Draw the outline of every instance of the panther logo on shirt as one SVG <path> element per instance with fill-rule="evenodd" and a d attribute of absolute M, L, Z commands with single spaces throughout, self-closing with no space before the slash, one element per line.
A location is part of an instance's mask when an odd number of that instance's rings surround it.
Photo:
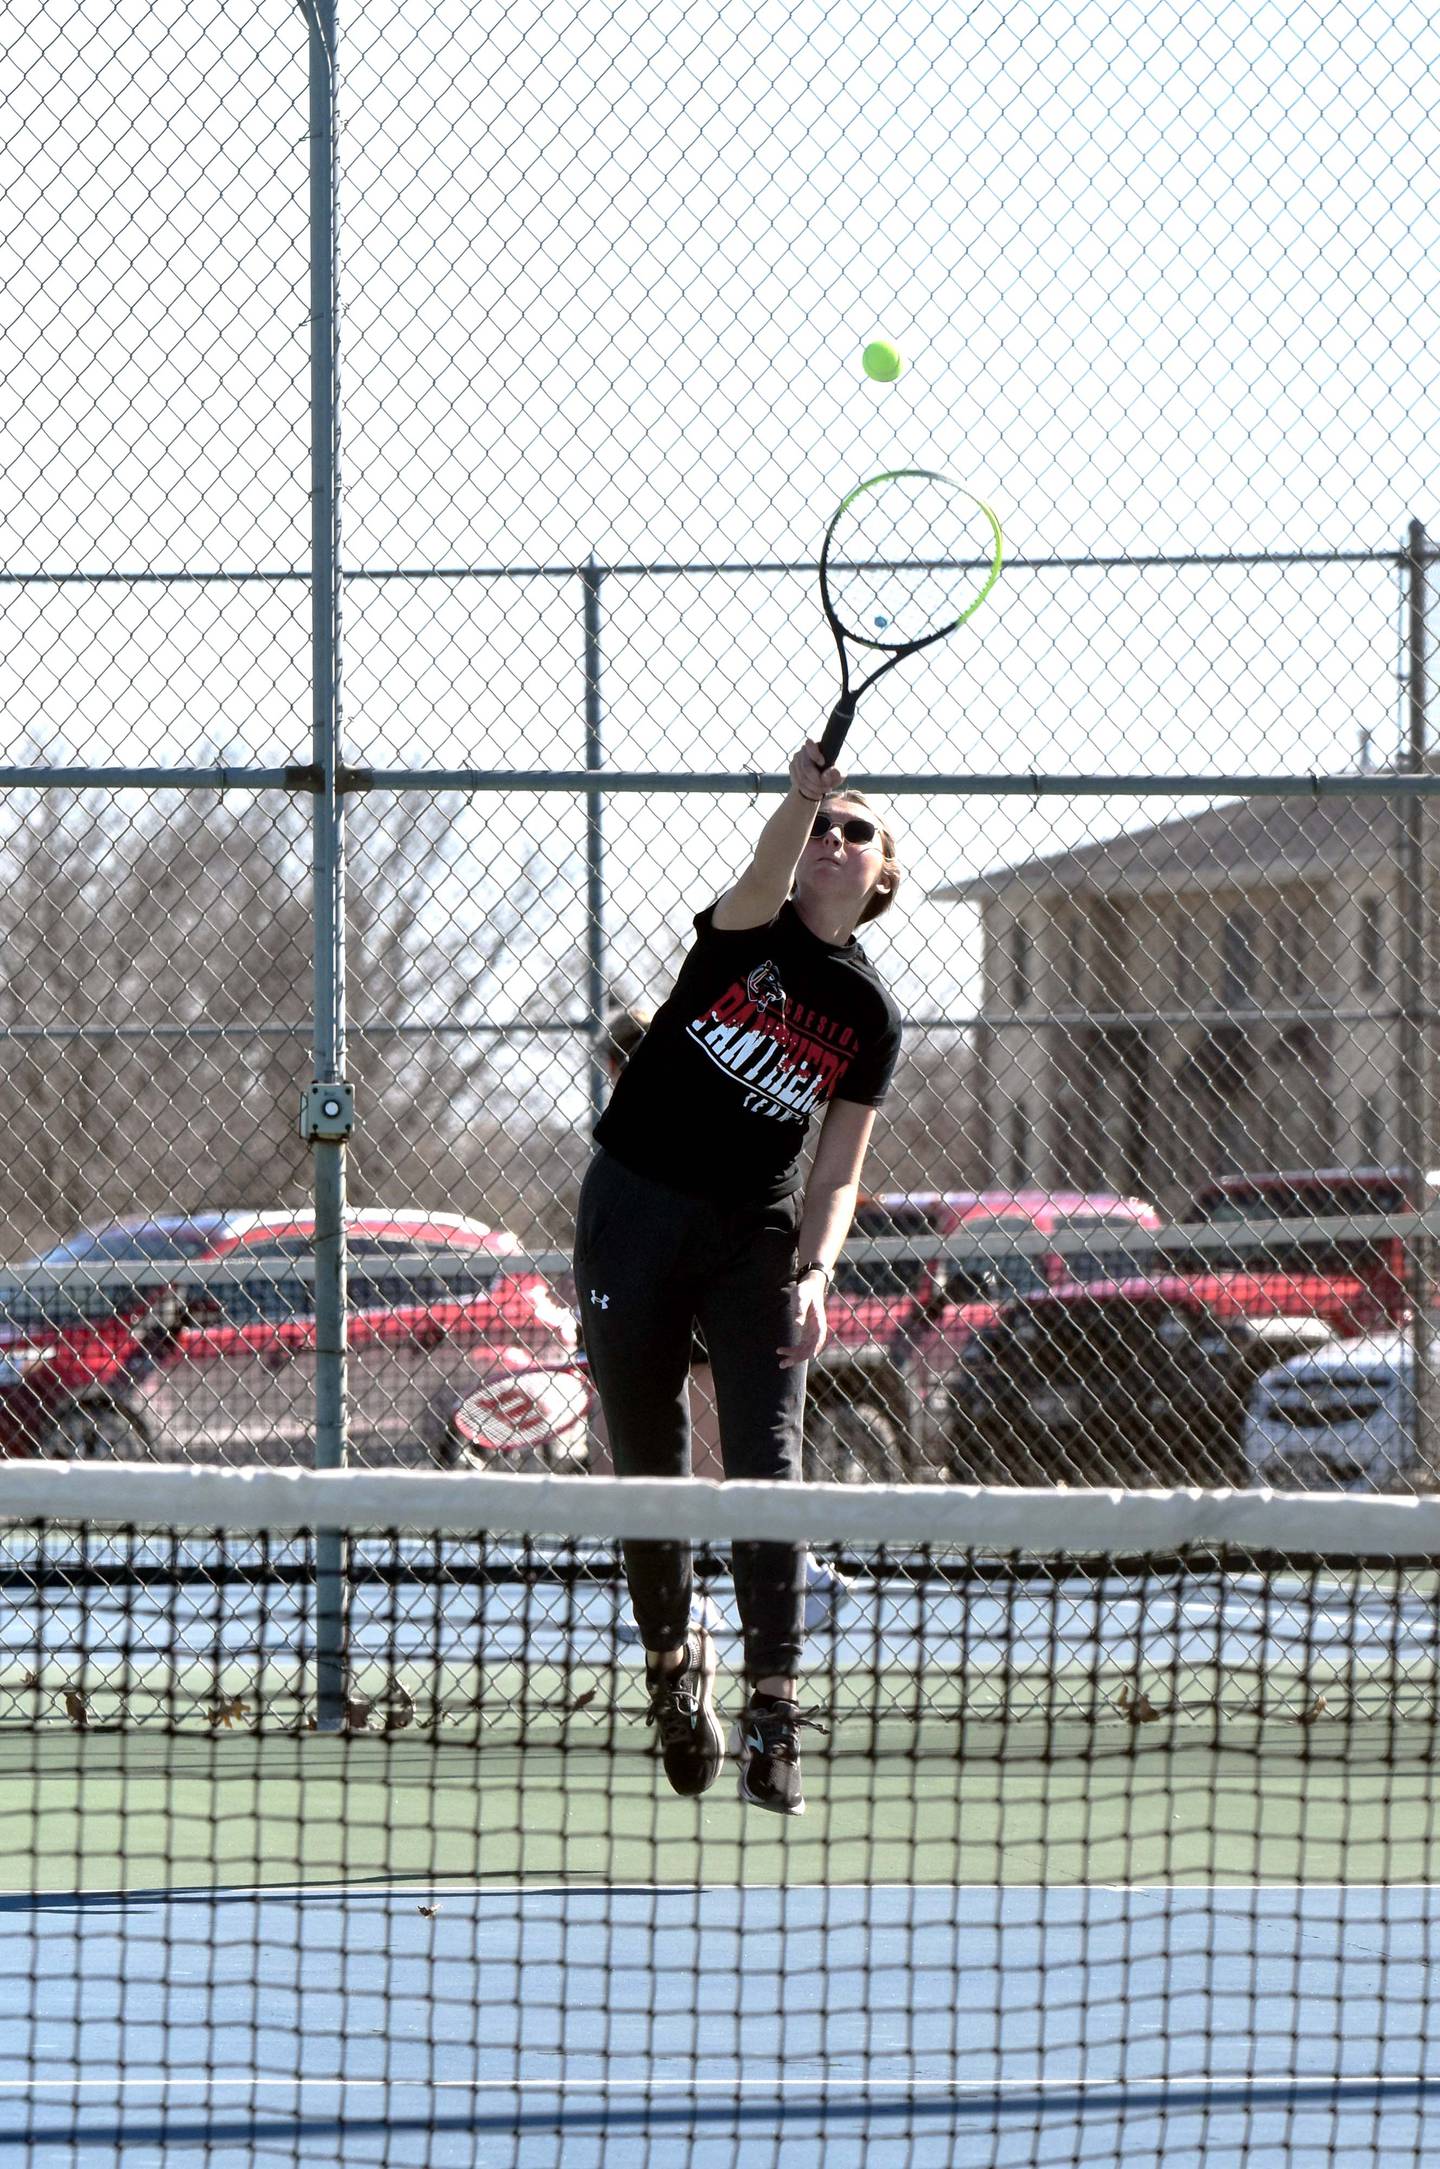
<path fill-rule="evenodd" d="M 746 983 L 746 992 L 758 1011 L 778 1011 L 783 1013 L 785 1002 L 785 992 L 778 969 L 773 961 L 768 960 L 749 974 Z"/>

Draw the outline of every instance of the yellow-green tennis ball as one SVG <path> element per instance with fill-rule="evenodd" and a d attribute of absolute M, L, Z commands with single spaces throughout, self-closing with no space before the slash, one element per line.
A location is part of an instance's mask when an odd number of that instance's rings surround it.
<path fill-rule="evenodd" d="M 898 350 L 890 341 L 878 340 L 868 344 L 863 351 L 862 364 L 865 374 L 873 381 L 881 383 L 892 383 L 901 375 L 904 364 Z"/>

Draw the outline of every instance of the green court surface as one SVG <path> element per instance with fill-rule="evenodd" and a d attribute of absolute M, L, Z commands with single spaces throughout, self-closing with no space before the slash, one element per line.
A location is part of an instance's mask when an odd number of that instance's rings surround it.
<path fill-rule="evenodd" d="M 905 1882 L 915 1884 L 1418 1883 L 1435 1880 L 1440 1860 L 1440 1799 L 1422 1756 L 1324 1760 L 1298 1731 L 1287 1751 L 1092 1740 L 1089 1756 L 1052 1762 L 818 1753 L 806 1758 L 807 1816 L 786 1825 L 739 1805 L 728 1770 L 701 1803 L 674 1799 L 646 1750 L 435 1743 L 423 1737 L 80 1732 L 0 1735 L 0 1888 L 15 1893 L 249 1883 L 264 1886 L 384 1879 L 692 1884 Z"/>

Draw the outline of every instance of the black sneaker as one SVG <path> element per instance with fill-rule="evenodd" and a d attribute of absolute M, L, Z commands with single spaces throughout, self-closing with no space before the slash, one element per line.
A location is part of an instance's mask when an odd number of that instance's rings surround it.
<path fill-rule="evenodd" d="M 805 1813 L 801 1779 L 798 1733 L 802 1725 L 824 1732 L 828 1729 L 814 1717 L 800 1713 L 795 1701 L 755 1694 L 733 1732 L 731 1746 L 740 1763 L 739 1794 L 741 1800 L 787 1816 Z"/>
<path fill-rule="evenodd" d="M 687 1642 L 686 1662 L 679 1670 L 662 1672 L 647 1664 L 646 1679 L 650 1698 L 645 1723 L 657 1726 L 659 1749 L 669 1784 L 677 1794 L 688 1797 L 702 1794 L 714 1784 L 724 1759 L 724 1736 L 713 1706 L 713 1690 L 716 1665 L 713 1642 L 704 1630 L 692 1630 Z"/>

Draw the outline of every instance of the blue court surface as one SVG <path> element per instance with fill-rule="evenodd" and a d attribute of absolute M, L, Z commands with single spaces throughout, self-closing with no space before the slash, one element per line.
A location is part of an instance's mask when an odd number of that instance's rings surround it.
<path fill-rule="evenodd" d="M 1420 1887 L 966 1888 L 885 1885 L 747 1889 L 406 1885 L 146 1893 L 0 1900 L 0 1973 L 12 1986 L 33 1980 L 33 2026 L 8 2019 L 0 2052 L 0 2157 L 58 2164 L 394 2164 L 732 2164 L 1058 2165 L 1376 2165 L 1440 2162 L 1440 2000 L 1432 1992 L 1440 1898 Z"/>
<path fill-rule="evenodd" d="M 351 1677 L 382 1698 L 392 1671 L 464 1719 L 338 1740 L 304 1729 L 302 1590 L 178 1595 L 167 1574 L 108 1585 L 108 1560 L 86 1605 L 67 1585 L 4 1631 L 17 1722 L 0 1746 L 0 2159 L 73 2169 L 316 2163 L 635 2169 L 637 2164 L 905 2169 L 1434 2169 L 1440 2162 L 1440 2000 L 1433 1578 L 1390 1586 L 1250 1574 L 1140 1588 L 1085 1580 L 926 1588 L 858 1579 L 818 1638 L 807 1689 L 825 1700 L 831 1740 L 806 1768 L 812 1811 L 800 1824 L 669 1798 L 646 1751 L 638 1652 L 623 1642 L 617 1589 L 550 1580 L 357 1582 L 349 1616 Z M 66 1689 L 84 1678 L 88 1721 L 66 1722 Z M 246 1695 L 286 1713 L 252 1734 Z"/>

